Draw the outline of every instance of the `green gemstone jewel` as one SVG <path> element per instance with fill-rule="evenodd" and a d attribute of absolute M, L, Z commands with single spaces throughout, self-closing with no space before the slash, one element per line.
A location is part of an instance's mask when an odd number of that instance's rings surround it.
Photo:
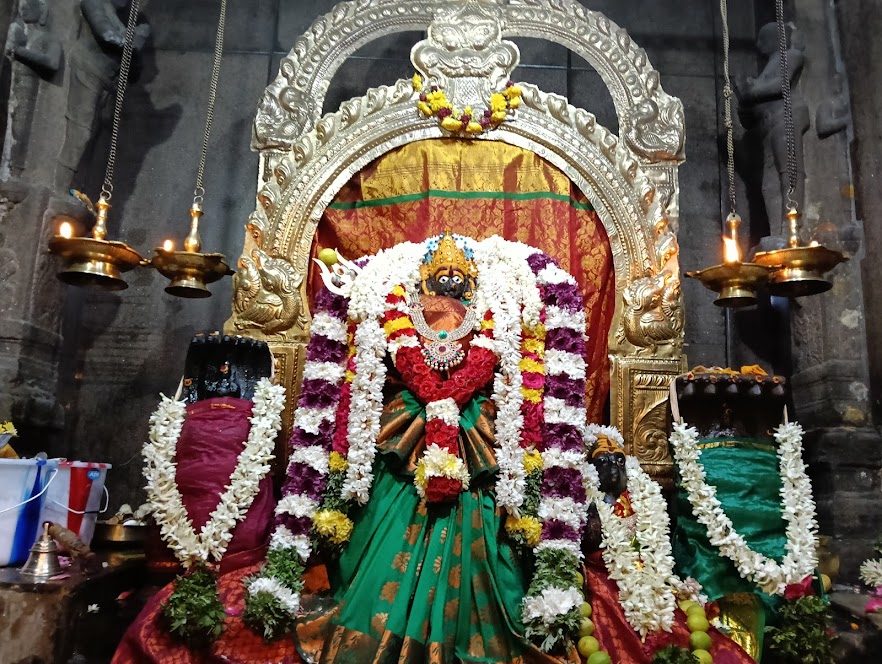
<path fill-rule="evenodd" d="M 438 332 L 438 338 L 442 340 L 446 339 L 448 336 L 448 332 L 446 331 L 442 331 Z"/>

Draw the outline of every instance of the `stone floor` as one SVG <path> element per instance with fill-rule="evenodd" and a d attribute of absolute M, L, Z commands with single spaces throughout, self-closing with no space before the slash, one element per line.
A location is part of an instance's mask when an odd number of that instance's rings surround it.
<path fill-rule="evenodd" d="M 882 613 L 866 614 L 864 608 L 870 598 L 868 594 L 846 586 L 836 586 L 830 596 L 834 627 L 838 634 L 835 655 L 837 664 L 865 664 L 882 661 Z"/>

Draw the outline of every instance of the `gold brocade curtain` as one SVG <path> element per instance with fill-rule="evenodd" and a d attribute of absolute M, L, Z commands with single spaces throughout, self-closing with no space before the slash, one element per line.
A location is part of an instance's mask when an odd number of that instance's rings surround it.
<path fill-rule="evenodd" d="M 314 256 L 324 247 L 337 248 L 345 258 L 356 258 L 405 241 L 418 242 L 447 230 L 479 239 L 495 234 L 539 248 L 555 259 L 579 281 L 585 300 L 588 325 L 588 413 L 591 421 L 600 421 L 610 385 L 607 337 L 615 306 L 615 283 L 611 248 L 604 228 L 590 202 L 561 171 L 530 151 L 495 141 L 438 139 L 415 142 L 397 149 L 372 162 L 346 184 L 327 209 L 319 225 L 313 247 Z M 313 294 L 320 284 L 316 269 L 310 272 L 310 288 Z"/>

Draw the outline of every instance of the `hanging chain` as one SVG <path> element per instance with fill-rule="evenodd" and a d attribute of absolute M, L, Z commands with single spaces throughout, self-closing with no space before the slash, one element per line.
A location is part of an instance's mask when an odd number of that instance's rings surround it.
<path fill-rule="evenodd" d="M 205 193 L 204 184 L 204 174 L 217 94 L 224 40 L 226 8 L 227 0 L 221 0 L 221 4 L 216 37 L 208 103 L 204 133 L 194 193 L 193 206 L 201 208 Z"/>
<path fill-rule="evenodd" d="M 121 61 L 117 84 L 116 99 L 113 114 L 110 146 L 104 181 L 101 191 L 101 197 L 108 201 L 112 198 L 114 170 L 117 151 L 121 114 L 124 97 L 128 81 L 133 52 L 134 34 L 138 16 L 140 0 L 131 0 L 128 17 Z"/>
<path fill-rule="evenodd" d="M 732 112 L 732 100 L 733 92 L 731 84 L 729 68 L 730 64 L 730 40 L 728 18 L 727 0 L 720 0 L 720 9 L 722 21 L 724 86 L 723 91 L 724 100 L 727 160 L 728 194 L 729 198 L 730 214 L 735 214 L 737 206 L 736 192 L 734 149 L 734 132 Z"/>
<path fill-rule="evenodd" d="M 793 209 L 798 204 L 792 199 L 796 190 L 797 176 L 796 150 L 790 75 L 787 56 L 787 45 L 786 26 L 784 20 L 783 0 L 776 0 L 776 20 L 778 35 L 780 59 L 781 83 L 781 88 L 784 105 L 784 115 L 787 155 L 787 172 L 788 176 L 787 205 Z"/>

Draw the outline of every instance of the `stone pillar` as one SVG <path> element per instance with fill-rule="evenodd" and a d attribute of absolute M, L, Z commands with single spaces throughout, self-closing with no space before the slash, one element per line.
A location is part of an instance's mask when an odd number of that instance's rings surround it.
<path fill-rule="evenodd" d="M 855 37 L 855 24 L 840 23 L 830 0 L 808 0 L 796 3 L 794 19 L 811 47 L 802 81 L 804 96 L 812 114 L 812 127 L 805 137 L 804 148 L 806 179 L 803 218 L 806 240 L 813 239 L 843 252 L 851 259 L 831 272 L 833 287 L 827 294 L 796 300 L 792 307 L 793 374 L 792 383 L 797 417 L 807 429 L 806 452 L 815 487 L 821 533 L 832 536 L 834 551 L 840 555 L 843 579 L 855 582 L 860 563 L 869 555 L 882 527 L 882 474 L 882 437 L 873 425 L 868 358 L 874 350 L 868 330 L 873 303 L 873 280 L 862 266 L 871 255 L 879 252 L 879 238 L 864 240 L 860 221 L 870 222 L 854 204 L 868 194 L 879 198 L 878 192 L 853 181 L 853 160 L 861 154 L 861 142 L 877 137 L 873 150 L 881 148 L 876 123 L 879 106 L 867 106 L 863 111 L 873 124 L 858 123 L 861 105 L 881 100 L 868 68 L 879 66 L 868 51 L 874 40 L 860 41 L 860 53 L 845 58 L 863 69 L 844 67 L 843 55 Z M 840 12 L 850 21 L 855 7 L 873 5 L 877 29 L 882 27 L 879 2 L 840 2 Z M 856 123 L 851 127 L 845 94 L 851 84 Z"/>

